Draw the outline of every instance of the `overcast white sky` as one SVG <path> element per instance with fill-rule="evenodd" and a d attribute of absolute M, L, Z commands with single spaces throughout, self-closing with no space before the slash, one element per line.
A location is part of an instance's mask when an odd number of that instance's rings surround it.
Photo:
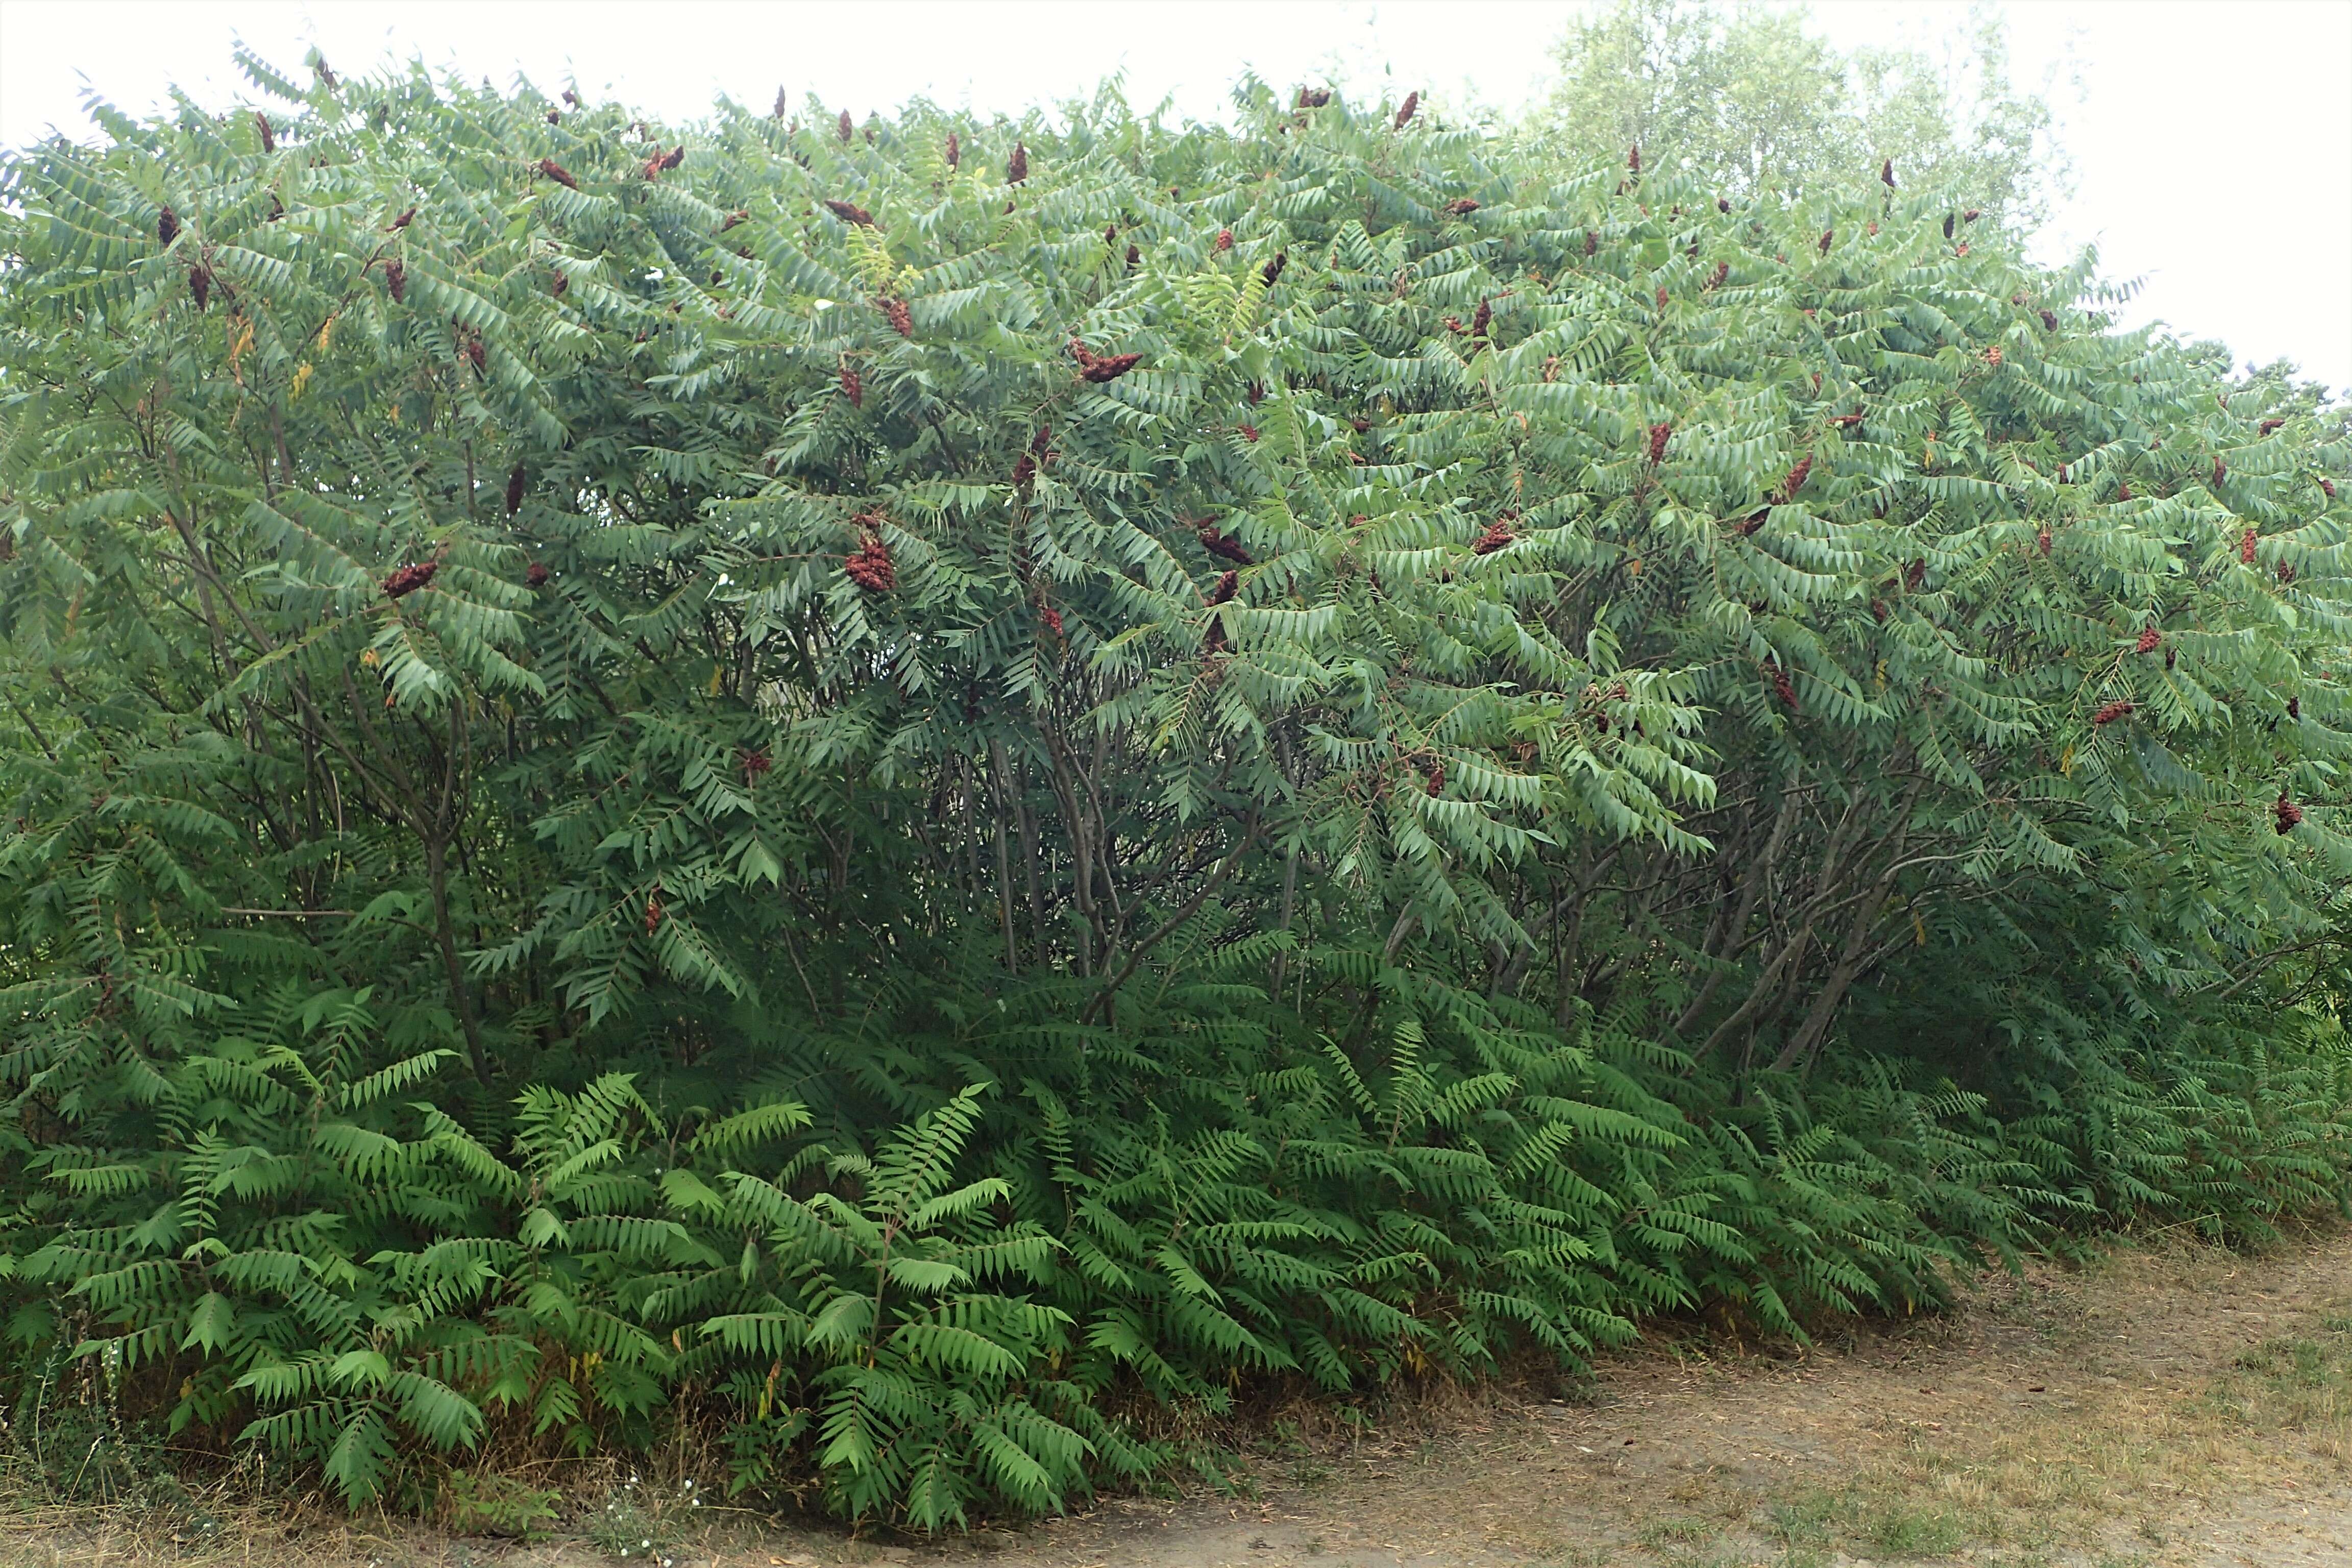
<path fill-rule="evenodd" d="M 51 128 L 90 135 L 79 98 L 85 85 L 132 112 L 153 107 L 174 80 L 202 100 L 225 100 L 243 87 L 227 54 L 235 36 L 290 68 L 314 41 L 341 72 L 416 55 L 503 81 L 519 69 L 547 85 L 572 76 L 665 118 L 697 114 L 720 91 L 764 106 L 781 84 L 864 113 L 920 93 L 986 112 L 1080 95 L 1108 72 L 1124 72 L 1131 99 L 1213 115 L 1244 68 L 1281 86 L 1336 70 L 1357 81 L 1381 74 L 1448 100 L 1515 109 L 1543 91 L 1550 67 L 1545 49 L 1580 6 L 1570 0 L 1143 0 L 1048 3 L 625 0 L 0 0 L 0 143 L 19 144 Z M 2352 391 L 2352 0 L 2043 0 L 1997 6 L 2010 20 L 2019 80 L 2053 79 L 2080 187 L 2043 242 L 2051 253 L 2095 240 L 2109 276 L 2147 280 L 2129 320 L 2162 319 L 2185 337 L 2220 337 L 2242 361 L 2288 357 L 2342 392 Z M 1967 7 L 1939 0 L 1821 0 L 1811 8 L 1817 29 L 1843 43 L 1914 40 L 1965 20 Z"/>

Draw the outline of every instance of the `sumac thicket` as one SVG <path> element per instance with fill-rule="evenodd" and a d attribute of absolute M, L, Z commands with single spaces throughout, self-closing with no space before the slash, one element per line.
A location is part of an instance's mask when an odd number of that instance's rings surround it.
<path fill-rule="evenodd" d="M 2347 1068 L 2333 1011 L 2340 966 L 2348 451 L 2340 419 L 2109 317 L 2091 264 L 2049 271 L 1969 224 L 1971 192 L 1885 181 L 1868 146 L 1837 191 L 1719 193 L 1658 147 L 1559 162 L 1403 105 L 1245 89 L 1234 129 L 1164 124 L 1107 95 L 1055 121 L 983 123 L 924 106 L 866 123 L 726 106 L 693 127 L 411 75 L 297 83 L 247 58 L 268 118 L 180 110 L 8 155 L 0 272 L 0 1290 L 21 1375 L 96 1356 L 121 1408 L 200 1450 L 266 1446 L 359 1501 L 413 1495 L 471 1452 L 629 1450 L 691 1422 L 724 1440 L 736 1489 L 812 1489 L 844 1513 L 936 1528 L 1043 1508 L 1167 1463 L 1183 1420 L 1288 1384 L 1343 1391 L 1538 1356 L 1572 1368 L 1657 1313 L 1717 1308 L 1785 1335 L 1834 1314 L 1937 1305 L 1959 1274 L 2074 1230 L 2153 1217 L 2239 1237 L 2346 1193 Z"/>

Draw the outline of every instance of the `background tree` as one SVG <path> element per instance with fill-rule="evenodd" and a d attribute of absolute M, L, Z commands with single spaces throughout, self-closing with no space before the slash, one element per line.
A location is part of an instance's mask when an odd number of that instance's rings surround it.
<path fill-rule="evenodd" d="M 1903 178 L 1943 188 L 2021 231 L 2033 228 L 2065 189 L 2066 169 L 2046 100 L 2011 82 L 2005 26 L 1995 14 L 1977 15 L 1966 35 L 1948 40 L 1943 59 L 1916 48 L 1840 48 L 1809 29 L 1806 11 L 1741 0 L 1618 0 L 1607 11 L 1573 24 L 1556 49 L 1561 76 L 1549 103 L 1532 115 L 1532 129 L 1569 149 L 1640 143 L 1738 193 L 1810 190 L 1859 180 L 1891 157 Z"/>

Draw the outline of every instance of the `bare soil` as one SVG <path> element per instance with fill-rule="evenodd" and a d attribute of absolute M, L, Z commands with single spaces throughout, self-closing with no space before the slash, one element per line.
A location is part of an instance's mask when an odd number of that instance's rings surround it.
<path fill-rule="evenodd" d="M 2084 1269 L 2048 1266 L 1985 1282 L 1966 1310 L 1940 1318 L 1857 1327 L 1834 1345 L 1756 1348 L 1717 1335 L 1660 1340 L 1604 1364 L 1590 1397 L 1571 1404 L 1524 1388 L 1427 1392 L 1356 1429 L 1316 1412 L 1319 1431 L 1277 1426 L 1229 1491 L 1202 1488 L 1174 1501 L 1121 1498 L 1073 1517 L 934 1544 L 667 1506 L 672 1568 L 809 1568 L 898 1561 L 949 1568 L 1838 1568 L 1963 1563 L 2038 1568 L 2345 1568 L 2352 1564 L 2352 1230 L 2300 1236 L 2255 1258 L 2155 1238 L 2113 1250 Z M 137 1513 L 36 1510 L 0 1525 L 0 1562 L 61 1568 L 250 1564 L 266 1568 L 601 1568 L 622 1561 L 590 1539 L 599 1502 L 592 1496 L 544 1542 L 525 1544 L 311 1514 L 239 1512 L 194 1535 Z"/>

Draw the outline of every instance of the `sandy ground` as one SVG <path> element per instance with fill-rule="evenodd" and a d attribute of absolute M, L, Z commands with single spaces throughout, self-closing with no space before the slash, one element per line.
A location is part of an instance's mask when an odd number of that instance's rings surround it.
<path fill-rule="evenodd" d="M 1270 1439 L 1236 1495 L 1113 1500 L 1082 1515 L 936 1545 L 705 1513 L 667 1551 L 674 1568 L 797 1568 L 889 1562 L 1018 1568 L 1852 1568 L 1857 1564 L 2014 1564 L 2018 1568 L 2352 1568 L 2352 1232 L 2336 1228 L 2252 1258 L 2159 1243 L 2116 1252 L 2088 1269 L 2038 1268 L 2026 1281 L 1989 1281 L 1969 1310 L 1939 1319 L 1870 1327 L 1803 1353 L 1690 1339 L 1664 1342 L 1605 1364 L 1590 1399 L 1571 1404 L 1510 1388 L 1423 1398 L 1390 1414 L 1359 1440 Z M 38 1513 L 0 1537 L 0 1561 L 54 1568 L 245 1563 L 270 1568 L 579 1568 L 617 1563 L 583 1537 L 524 1545 L 325 1521 L 249 1521 L 202 1540 L 169 1541 L 131 1517 Z"/>

